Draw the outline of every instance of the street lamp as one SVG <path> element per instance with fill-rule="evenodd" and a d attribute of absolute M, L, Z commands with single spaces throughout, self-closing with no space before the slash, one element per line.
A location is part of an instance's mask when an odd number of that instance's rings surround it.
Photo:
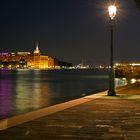
<path fill-rule="evenodd" d="M 116 13 L 117 8 L 115 7 L 117 6 L 112 5 L 108 7 L 108 10 L 111 21 L 110 24 L 111 22 L 110 29 L 111 36 L 110 45 L 110 65 L 109 80 L 109 85 L 108 96 L 116 96 L 115 87 L 115 76 L 113 64 L 114 64 L 113 53 L 113 24 Z"/>
<path fill-rule="evenodd" d="M 111 19 L 112 20 L 113 20 L 116 14 L 117 9 L 116 6 L 112 5 L 111 4 L 108 8 L 109 15 Z"/>

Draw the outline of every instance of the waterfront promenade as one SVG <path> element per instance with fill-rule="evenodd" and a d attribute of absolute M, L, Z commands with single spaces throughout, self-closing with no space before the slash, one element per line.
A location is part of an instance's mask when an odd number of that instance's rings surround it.
<path fill-rule="evenodd" d="M 29 114 L 29 116 L 24 115 L 18 120 L 17 116 L 17 121 L 24 121 L 33 119 L 33 120 L 10 128 L 6 128 L 16 124 L 16 121 L 8 120 L 5 123 L 1 121 L 1 129 L 4 128 L 5 130 L 0 130 L 0 140 L 112 140 L 110 139 L 117 140 L 140 140 L 140 83 L 135 84 L 120 88 L 117 91 L 117 97 L 112 97 L 106 96 L 106 92 L 101 93 L 96 95 L 87 96 L 80 99 L 63 104 L 56 106 L 50 110 L 48 110 L 48 115 L 45 111 L 39 111 L 40 115 L 36 114 Z M 34 120 L 35 116 L 39 119 Z M 46 115 L 44 117 L 40 117 L 44 115 L 42 114 Z"/>

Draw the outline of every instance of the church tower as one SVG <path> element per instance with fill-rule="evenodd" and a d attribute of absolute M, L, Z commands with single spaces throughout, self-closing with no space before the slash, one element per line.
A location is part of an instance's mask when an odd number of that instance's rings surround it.
<path fill-rule="evenodd" d="M 36 49 L 34 50 L 34 54 L 40 54 L 40 51 L 38 45 L 38 41 L 36 44 Z"/>
<path fill-rule="evenodd" d="M 34 51 L 34 67 L 36 68 L 40 68 L 40 51 L 38 46 L 38 42 L 37 41 L 36 48 Z"/>

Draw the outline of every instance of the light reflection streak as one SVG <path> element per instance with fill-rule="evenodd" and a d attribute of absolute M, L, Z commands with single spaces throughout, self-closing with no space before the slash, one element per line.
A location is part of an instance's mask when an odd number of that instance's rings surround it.
<path fill-rule="evenodd" d="M 41 108 L 43 106 L 47 106 L 49 103 L 49 96 L 48 92 L 49 88 L 48 87 L 48 83 L 44 83 L 41 78 L 41 75 L 39 71 L 35 71 L 32 76 L 30 80 L 29 77 L 27 77 L 19 74 L 18 76 L 16 88 L 16 106 L 19 111 L 23 112 L 27 110 Z M 26 75 L 28 76 L 30 73 L 30 71 L 26 71 Z"/>
<path fill-rule="evenodd" d="M 9 114 L 10 110 L 10 91 L 9 93 L 10 87 L 10 81 L 7 79 L 5 79 L 1 80 L 0 78 L 0 119 L 8 115 L 6 114 Z"/>

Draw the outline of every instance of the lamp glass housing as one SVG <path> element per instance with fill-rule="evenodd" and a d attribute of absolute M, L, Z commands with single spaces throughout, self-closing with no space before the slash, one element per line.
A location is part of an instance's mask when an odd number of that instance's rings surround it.
<path fill-rule="evenodd" d="M 112 20 L 113 20 L 116 14 L 117 9 L 116 6 L 112 5 L 111 4 L 108 8 L 109 15 L 111 19 Z"/>

